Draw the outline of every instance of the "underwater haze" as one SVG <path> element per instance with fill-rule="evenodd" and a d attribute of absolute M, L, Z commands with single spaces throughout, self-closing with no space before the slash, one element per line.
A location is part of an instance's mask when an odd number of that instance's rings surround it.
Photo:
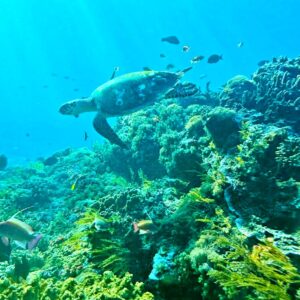
<path fill-rule="evenodd" d="M 127 0 L 97 1 L 63 0 L 41 1 L 4 0 L 0 4 L 0 31 L 1 35 L 0 62 L 1 95 L 0 108 L 0 137 L 1 141 L 0 152 L 8 156 L 10 164 L 19 163 L 49 155 L 55 151 L 69 147 L 90 146 L 96 141 L 103 140 L 92 128 L 93 113 L 84 115 L 77 119 L 63 116 L 58 113 L 59 106 L 68 100 L 89 95 L 95 88 L 109 79 L 114 67 L 120 67 L 119 75 L 140 70 L 145 66 L 157 70 L 165 70 L 167 64 L 174 64 L 176 70 L 188 67 L 192 56 L 218 54 L 223 55 L 223 61 L 212 66 L 204 62 L 194 65 L 194 69 L 186 75 L 186 78 L 203 87 L 208 80 L 212 89 L 217 90 L 232 76 L 238 74 L 249 76 L 257 67 L 259 61 L 282 55 L 293 57 L 299 54 L 300 49 L 298 15 L 300 4 L 298 0 L 287 0 L 259 1 L 254 0 L 204 1 L 191 0 L 183 1 L 146 1 Z M 161 37 L 175 35 L 180 39 L 180 46 L 161 42 Z M 189 53 L 182 53 L 183 44 L 191 47 Z M 245 43 L 241 49 L 236 46 L 239 42 Z M 90 139 L 84 141 L 84 135 L 86 131 Z M 164 53 L 167 58 L 160 58 L 160 53 Z"/>
<path fill-rule="evenodd" d="M 300 55 L 299 22 L 300 0 L 165 0 L 48 0 L 0 0 L 0 266 L 0 300 L 265 300 L 300 300 Z"/>

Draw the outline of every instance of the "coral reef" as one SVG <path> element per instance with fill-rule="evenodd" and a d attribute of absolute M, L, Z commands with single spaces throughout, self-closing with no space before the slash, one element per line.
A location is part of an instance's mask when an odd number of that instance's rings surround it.
<path fill-rule="evenodd" d="M 20 248 L 16 242 L 0 237 L 0 299 L 48 299 L 156 299 L 160 300 L 229 299 L 298 299 L 300 295 L 300 208 L 299 185 L 300 178 L 299 97 L 299 78 L 300 58 L 291 59 L 279 58 L 263 66 L 249 79 L 244 76 L 237 76 L 227 82 L 220 94 L 207 90 L 179 100 L 166 99 L 146 109 L 119 119 L 116 128 L 118 134 L 130 147 L 125 150 L 115 145 L 95 143 L 92 148 L 67 149 L 21 167 L 2 167 L 0 173 L 0 221 L 5 221 L 20 211 L 18 218 L 43 235 L 38 247 L 32 251 Z M 152 225 L 151 230 L 134 232 L 133 224 L 144 220 Z"/>
<path fill-rule="evenodd" d="M 254 110 L 260 113 L 260 119 L 268 123 L 272 123 L 281 126 L 291 126 L 298 134 L 300 131 L 299 111 L 300 103 L 300 58 L 288 59 L 286 56 L 272 59 L 272 62 L 264 64 L 253 75 L 251 80 L 243 76 L 237 76 L 228 81 L 220 95 L 220 105 L 242 111 L 243 109 Z"/>

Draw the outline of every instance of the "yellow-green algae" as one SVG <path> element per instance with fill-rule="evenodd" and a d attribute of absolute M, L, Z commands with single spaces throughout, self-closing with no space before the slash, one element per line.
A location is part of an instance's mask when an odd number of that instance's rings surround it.
<path fill-rule="evenodd" d="M 155 298 L 151 293 L 142 291 L 143 287 L 143 283 L 132 283 L 132 276 L 128 272 L 122 277 L 117 277 L 110 271 L 106 271 L 101 275 L 91 272 L 82 274 L 76 278 L 71 278 L 61 281 L 56 281 L 52 278 L 48 279 L 33 278 L 31 282 L 28 282 L 24 280 L 18 283 L 13 281 L 10 279 L 4 279 L 0 280 L 0 300 L 84 300 L 82 299 L 91 300 L 152 300 Z"/>

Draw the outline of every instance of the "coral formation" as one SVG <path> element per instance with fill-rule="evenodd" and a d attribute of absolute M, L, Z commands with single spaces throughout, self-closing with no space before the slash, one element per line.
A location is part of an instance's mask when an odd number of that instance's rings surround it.
<path fill-rule="evenodd" d="M 296 299 L 300 297 L 300 212 L 299 183 L 300 179 L 299 116 L 299 78 L 300 59 L 278 58 L 263 66 L 249 79 L 243 76 L 237 76 L 227 82 L 220 94 L 208 90 L 187 97 L 183 100 L 166 99 L 149 108 L 119 119 L 116 128 L 117 134 L 131 148 L 124 150 L 115 145 L 95 143 L 92 149 L 67 149 L 21 167 L 0 168 L 0 221 L 4 221 L 25 208 L 17 217 L 44 235 L 38 246 L 31 252 L 0 236 L 0 299 L 156 299 L 160 300 L 229 299 Z M 133 224 L 144 220 L 153 225 L 151 230 L 134 232 Z"/>

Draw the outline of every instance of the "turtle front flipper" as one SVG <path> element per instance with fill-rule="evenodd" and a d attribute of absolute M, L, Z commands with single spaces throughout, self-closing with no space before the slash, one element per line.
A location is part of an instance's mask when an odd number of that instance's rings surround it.
<path fill-rule="evenodd" d="M 97 114 L 93 121 L 93 125 L 96 131 L 101 135 L 107 139 L 113 144 L 115 144 L 121 147 L 122 148 L 129 149 L 117 135 L 110 126 L 107 121 L 101 114 Z"/>

